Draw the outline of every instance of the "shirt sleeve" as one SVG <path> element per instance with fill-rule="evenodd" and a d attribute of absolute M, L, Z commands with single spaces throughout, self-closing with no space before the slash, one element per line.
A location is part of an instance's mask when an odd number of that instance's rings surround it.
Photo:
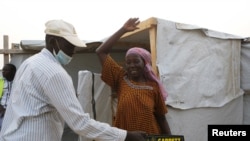
<path fill-rule="evenodd" d="M 108 141 L 121 141 L 125 140 L 127 132 L 124 130 L 113 127 L 106 123 L 102 123 L 94 120 L 90 118 L 89 114 L 84 112 L 75 94 L 76 94 L 75 91 L 72 80 L 70 76 L 64 73 L 58 73 L 56 74 L 50 79 L 48 81 L 45 85 L 45 93 L 47 94 L 49 101 L 50 104 L 55 107 L 60 114 L 66 122 L 70 128 L 80 135 L 89 138 L 97 140 Z"/>
<path fill-rule="evenodd" d="M 103 81 L 111 87 L 111 88 L 115 89 L 117 86 L 120 76 L 124 73 L 123 68 L 119 65 L 112 59 L 110 55 L 109 54 L 104 62 L 102 69 L 101 77 Z"/>

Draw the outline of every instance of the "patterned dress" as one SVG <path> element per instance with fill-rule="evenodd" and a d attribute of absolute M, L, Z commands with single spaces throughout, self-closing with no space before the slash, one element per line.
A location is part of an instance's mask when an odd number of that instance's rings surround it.
<path fill-rule="evenodd" d="M 126 75 L 125 70 L 120 66 L 109 56 L 108 56 L 104 63 L 102 73 L 102 80 L 111 86 L 112 90 L 116 92 L 118 97 L 118 102 L 116 111 L 116 115 L 114 121 L 114 126 L 125 130 L 132 131 L 138 130 L 147 132 L 149 134 L 161 134 L 160 129 L 155 117 L 155 115 L 165 115 L 167 112 L 167 108 L 163 99 L 160 93 L 158 85 L 154 82 L 150 82 L 140 83 L 129 80 Z"/>

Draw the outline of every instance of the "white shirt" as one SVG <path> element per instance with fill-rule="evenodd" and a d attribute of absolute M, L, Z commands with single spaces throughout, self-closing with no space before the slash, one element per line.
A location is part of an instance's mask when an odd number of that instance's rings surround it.
<path fill-rule="evenodd" d="M 110 127 L 110 125 L 105 123 L 101 123 L 90 118 L 89 114 L 85 113 L 84 112 L 76 96 L 76 93 L 73 84 L 72 79 L 65 70 L 45 47 L 41 52 L 31 57 L 24 61 L 17 71 L 13 84 L 11 96 L 5 115 L 0 136 L 0 141 L 61 141 L 64 125 L 64 119 L 72 130 L 79 134 L 79 135 L 95 139 L 96 141 L 100 140 L 105 141 L 121 141 L 125 140 L 127 132 L 123 130 L 114 127 Z"/>

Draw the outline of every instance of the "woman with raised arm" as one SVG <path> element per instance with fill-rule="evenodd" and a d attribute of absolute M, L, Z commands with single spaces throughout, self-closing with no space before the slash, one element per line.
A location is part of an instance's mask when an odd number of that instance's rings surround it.
<path fill-rule="evenodd" d="M 171 135 L 171 131 L 168 124 L 165 114 L 167 113 L 167 108 L 165 104 L 165 100 L 167 96 L 166 92 L 158 78 L 154 73 L 152 69 L 151 62 L 151 57 L 150 52 L 140 47 L 135 47 L 131 48 L 126 52 L 125 61 L 125 68 L 121 67 L 118 63 L 113 60 L 109 53 L 114 44 L 119 40 L 121 36 L 128 32 L 138 29 L 138 24 L 140 23 L 139 18 L 131 18 L 126 21 L 124 25 L 109 38 L 99 46 L 96 50 L 96 52 L 100 60 L 102 67 L 102 74 L 101 76 L 103 81 L 108 84 L 117 95 L 118 98 L 117 109 L 114 121 L 113 122 L 115 127 L 116 127 L 130 131 L 135 131 L 137 130 L 144 131 L 148 134 L 164 134 Z"/>

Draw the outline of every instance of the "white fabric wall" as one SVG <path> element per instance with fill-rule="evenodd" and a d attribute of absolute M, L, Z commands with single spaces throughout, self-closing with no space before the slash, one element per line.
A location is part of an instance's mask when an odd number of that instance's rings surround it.
<path fill-rule="evenodd" d="M 242 42 L 241 57 L 241 88 L 247 91 L 250 91 L 250 42 Z"/>
<path fill-rule="evenodd" d="M 243 120 L 243 124 L 250 125 L 250 42 L 248 41 L 249 42 L 245 41 L 247 42 L 242 42 L 241 57 L 241 88 L 245 91 L 244 98 L 244 111 Z"/>
<path fill-rule="evenodd" d="M 243 120 L 243 96 L 241 96 L 220 107 L 216 107 L 196 108 L 188 109 L 184 110 L 171 107 L 168 107 L 169 112 L 168 113 L 166 117 L 167 117 L 169 124 L 173 134 L 177 134 L 184 135 L 185 139 L 185 141 L 207 141 L 208 124 L 209 125 L 213 124 L 218 125 L 223 124 L 227 125 L 238 124 L 242 124 Z"/>
<path fill-rule="evenodd" d="M 89 113 L 90 115 L 90 117 L 94 118 L 94 115 L 92 107 L 92 100 L 94 94 L 95 107 L 96 111 L 96 120 L 104 122 L 111 124 L 112 122 L 111 100 L 111 90 L 109 86 L 104 83 L 101 79 L 100 74 L 94 73 L 94 78 L 92 78 L 92 72 L 87 70 L 83 71 L 79 71 L 79 76 L 78 80 L 79 80 L 77 92 L 78 96 L 78 98 L 85 112 Z M 92 85 L 94 85 L 94 89 L 94 93 L 92 93 Z M 93 83 L 94 80 L 94 84 Z"/>
<path fill-rule="evenodd" d="M 203 29 L 189 25 L 181 24 L 177 24 L 173 22 L 158 19 L 157 34 L 157 64 L 161 80 L 164 84 L 169 94 L 166 104 L 176 108 L 187 109 L 205 107 L 219 107 L 223 106 L 230 101 L 244 94 L 240 86 L 240 60 L 241 42 L 240 38 L 232 35 L 224 34 L 217 32 Z"/>
<path fill-rule="evenodd" d="M 247 92 L 244 96 L 243 103 L 244 101 L 243 106 L 243 124 L 248 125 L 250 125 L 250 94 L 248 93 Z"/>
<path fill-rule="evenodd" d="M 78 86 L 77 90 L 78 98 L 85 112 L 90 114 L 90 117 L 94 119 L 94 111 L 92 105 L 92 101 L 93 95 L 92 91 L 93 79 L 94 81 L 94 96 L 95 104 L 96 116 L 96 120 L 107 123 L 111 125 L 112 123 L 112 115 L 113 117 L 112 110 L 112 106 L 111 102 L 112 102 L 111 94 L 111 90 L 109 86 L 104 83 L 101 79 L 100 74 L 94 73 L 94 79 L 92 76 L 92 72 L 91 72 L 87 70 L 82 70 L 84 71 L 79 71 L 78 76 Z M 85 138 L 87 137 L 79 136 L 79 141 L 92 141 L 92 140 Z"/>

